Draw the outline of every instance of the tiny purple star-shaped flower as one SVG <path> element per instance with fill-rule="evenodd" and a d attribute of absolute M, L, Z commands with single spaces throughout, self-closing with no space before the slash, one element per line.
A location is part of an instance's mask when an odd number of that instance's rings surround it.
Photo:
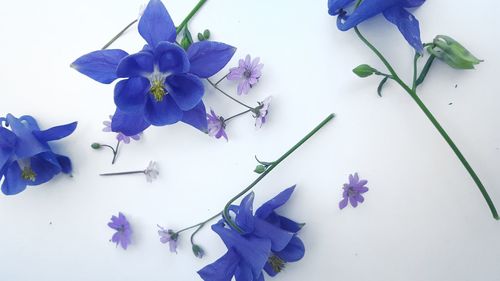
<path fill-rule="evenodd" d="M 169 248 L 171 253 L 177 253 L 177 246 L 178 234 L 173 231 L 172 229 L 168 229 L 168 230 L 158 225 L 159 228 L 158 233 L 160 237 L 160 242 L 164 244 L 169 243 Z"/>
<path fill-rule="evenodd" d="M 116 246 L 120 245 L 125 251 L 131 242 L 132 231 L 129 223 L 125 216 L 120 212 L 119 213 L 118 217 L 113 215 L 110 223 L 109 221 L 108 226 L 117 231 L 113 235 L 110 241 L 116 243 Z"/>
<path fill-rule="evenodd" d="M 131 139 L 138 141 L 140 138 L 142 134 L 142 132 L 134 135 L 128 136 L 127 136 L 120 132 L 118 132 L 116 136 L 116 138 L 117 140 L 126 144 L 129 144 Z M 103 121 L 103 125 L 105 126 L 103 129 L 104 132 L 112 132 L 112 123 L 113 115 L 111 115 L 109 116 L 110 120 L 109 121 L 107 120 Z"/>
<path fill-rule="evenodd" d="M 225 124 L 223 118 L 215 114 L 215 113 L 212 109 L 210 113 L 211 114 L 207 114 L 208 128 L 208 132 L 209 136 L 214 137 L 218 139 L 222 137 L 224 137 L 228 142 L 228 138 L 227 135 L 225 131 Z"/>
<path fill-rule="evenodd" d="M 362 194 L 370 190 L 365 185 L 367 184 L 368 180 L 360 180 L 358 173 L 353 174 L 349 175 L 349 183 L 344 184 L 343 189 L 343 199 L 339 203 L 339 208 L 342 209 L 346 207 L 349 202 L 353 208 L 357 207 L 358 203 L 364 203 L 364 198 Z"/>
<path fill-rule="evenodd" d="M 245 59 L 240 59 L 238 67 L 231 68 L 229 73 L 227 77 L 228 80 L 235 80 L 240 81 L 238 85 L 237 90 L 238 95 L 248 94 L 249 90 L 258 82 L 261 75 L 261 70 L 264 65 L 259 62 L 261 58 L 255 58 L 252 60 L 250 55 L 247 55 Z"/>
<path fill-rule="evenodd" d="M 270 96 L 263 100 L 265 101 L 259 103 L 261 107 L 258 110 L 258 115 L 254 117 L 256 118 L 255 123 L 255 127 L 257 128 L 261 128 L 264 123 L 266 123 L 267 119 L 267 116 L 269 112 L 269 108 L 272 97 Z"/>

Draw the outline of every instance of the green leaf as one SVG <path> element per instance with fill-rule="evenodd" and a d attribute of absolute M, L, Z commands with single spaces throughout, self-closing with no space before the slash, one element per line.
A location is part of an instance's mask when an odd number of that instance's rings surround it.
<path fill-rule="evenodd" d="M 387 81 L 389 77 L 388 78 L 387 76 L 383 78 L 380 83 L 377 89 L 377 92 L 380 97 L 382 97 L 382 90 L 384 85 Z"/>
<path fill-rule="evenodd" d="M 375 73 L 379 73 L 377 72 L 379 71 L 370 66 L 366 64 L 362 64 L 353 69 L 353 72 L 358 76 L 362 78 L 364 78 L 370 76 Z"/>

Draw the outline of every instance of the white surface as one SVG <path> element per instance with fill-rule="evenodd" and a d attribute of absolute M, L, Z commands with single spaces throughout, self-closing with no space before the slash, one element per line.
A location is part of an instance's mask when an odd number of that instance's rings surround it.
<path fill-rule="evenodd" d="M 352 32 L 337 32 L 334 18 L 327 15 L 326 1 L 255 1 L 231 0 L 209 1 L 190 26 L 193 33 L 210 27 L 214 39 L 239 47 L 233 65 L 244 55 L 260 56 L 265 65 L 261 82 L 244 101 L 261 100 L 271 93 L 274 97 L 269 123 L 261 130 L 255 131 L 251 117 L 242 118 L 228 126 L 229 142 L 209 138 L 184 125 L 148 129 L 142 141 L 124 146 L 116 165 L 110 166 L 111 153 L 93 151 L 88 147 L 93 141 L 114 142 L 113 135 L 101 132 L 101 123 L 113 111 L 112 86 L 99 84 L 69 68 L 69 64 L 80 55 L 99 48 L 136 16 L 143 0 L 34 1 L 6 1 L 0 11 L 1 114 L 33 114 L 44 128 L 78 119 L 78 129 L 72 136 L 58 143 L 56 149 L 71 156 L 75 167 L 74 178 L 60 176 L 54 181 L 12 197 L 0 196 L 0 280 L 201 280 L 195 272 L 220 256 L 226 250 L 219 238 L 207 228 L 196 238 L 209 254 L 201 261 L 192 256 L 187 235 L 181 238 L 178 255 L 168 253 L 168 246 L 159 243 L 156 224 L 177 228 L 195 223 L 221 209 L 227 200 L 254 179 L 254 154 L 269 160 L 276 158 L 332 111 L 338 117 L 255 188 L 257 205 L 284 188 L 298 183 L 298 190 L 281 213 L 308 224 L 300 234 L 307 247 L 306 257 L 298 263 L 291 264 L 275 280 L 473 280 L 491 281 L 500 280 L 500 223 L 492 219 L 484 201 L 470 177 L 444 141 L 412 101 L 393 83 L 388 83 L 382 99 L 376 96 L 377 78 L 359 79 L 350 72 L 357 64 L 366 63 L 382 68 L 380 64 Z M 429 2 L 414 12 L 421 23 L 423 41 L 430 41 L 437 34 L 448 34 L 462 42 L 479 57 L 487 60 L 475 71 L 459 72 L 436 63 L 420 92 L 421 97 L 459 146 L 481 178 L 494 201 L 500 208 L 500 131 L 498 79 L 498 30 L 500 5 L 497 1 L 462 1 L 442 0 Z M 360 26 L 362 31 L 385 53 L 406 78 L 410 77 L 412 52 L 394 27 L 380 17 Z M 338 210 L 342 186 L 349 173 L 357 172 L 370 181 L 365 203 L 356 209 Z M 127 215 L 134 229 L 133 244 L 126 252 L 108 242 L 113 232 L 105 224 L 119 210 Z M 161 167 L 160 179 L 149 185 L 142 176 L 100 178 L 97 173 L 143 168 L 151 160 L 157 160 Z M 206 103 L 227 116 L 241 109 L 211 89 L 206 95 Z M 176 23 L 180 22 L 197 1 L 170 0 L 165 3 Z M 134 28 L 113 46 L 132 52 L 142 47 L 143 42 Z M 235 84 L 225 83 L 223 87 L 234 92 Z"/>

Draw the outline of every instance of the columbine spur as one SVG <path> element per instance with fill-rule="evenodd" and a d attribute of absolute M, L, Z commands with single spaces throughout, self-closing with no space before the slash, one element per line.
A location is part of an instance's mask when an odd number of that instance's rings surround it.
<path fill-rule="evenodd" d="M 54 153 L 48 142 L 58 140 L 68 136 L 73 133 L 77 126 L 77 122 L 55 127 L 45 130 L 40 129 L 35 119 L 31 116 L 26 115 L 19 118 L 14 117 L 11 113 L 4 118 L 0 118 L 0 180 L 3 178 L 1 190 L 5 195 L 12 195 L 20 193 L 28 186 L 40 185 L 49 181 L 55 176 L 60 173 L 71 174 L 72 170 L 72 164 L 70 159 L 66 156 Z"/>
<path fill-rule="evenodd" d="M 229 73 L 227 77 L 228 80 L 235 80 L 240 81 L 238 84 L 237 91 L 238 95 L 242 95 L 247 94 L 254 85 L 257 84 L 262 74 L 261 71 L 264 65 L 260 63 L 260 58 L 255 58 L 252 60 L 250 55 L 246 55 L 245 59 L 240 59 L 238 67 L 231 68 Z"/>
<path fill-rule="evenodd" d="M 92 52 L 77 59 L 71 66 L 78 71 L 101 83 L 109 84 L 117 79 L 122 78 L 115 86 L 114 93 L 114 99 L 117 109 L 113 117 L 112 130 L 130 136 L 143 131 L 151 125 L 162 126 L 176 123 L 181 121 L 205 132 L 207 128 L 206 110 L 202 100 L 204 92 L 204 87 L 200 79 L 210 77 L 222 69 L 232 57 L 235 51 L 234 47 L 221 43 L 210 41 L 195 42 L 186 51 L 176 44 L 177 30 L 171 18 L 162 2 L 158 0 L 151 0 L 144 11 L 139 21 L 138 28 L 140 34 L 148 44 L 140 51 L 130 55 L 121 49 L 106 49 Z"/>
<path fill-rule="evenodd" d="M 423 45 L 420 38 L 420 30 L 418 20 L 410 13 L 405 9 L 421 6 L 426 0 L 366 0 L 362 1 L 358 8 L 354 9 L 355 0 L 328 0 L 328 13 L 333 16 L 338 15 L 337 22 L 337 26 L 339 30 L 346 31 L 356 26 L 362 22 L 375 16 L 382 13 L 388 21 L 396 25 L 404 37 L 413 48 L 419 53 L 423 53 Z M 347 10 L 355 9 L 352 13 L 348 15 Z"/>

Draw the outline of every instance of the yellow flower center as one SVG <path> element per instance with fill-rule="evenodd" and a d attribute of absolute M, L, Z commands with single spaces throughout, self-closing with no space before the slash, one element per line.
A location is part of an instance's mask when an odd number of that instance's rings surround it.
<path fill-rule="evenodd" d="M 269 263 L 274 271 L 277 273 L 281 272 L 285 267 L 285 261 L 275 255 L 271 255 L 268 260 Z"/>
<path fill-rule="evenodd" d="M 150 91 L 153 96 L 157 102 L 161 102 L 167 93 L 164 87 L 163 81 L 160 79 L 156 79 L 151 82 L 151 86 Z"/>
<path fill-rule="evenodd" d="M 29 167 L 24 167 L 21 174 L 21 177 L 25 180 L 35 181 L 36 177 L 36 173 Z"/>

